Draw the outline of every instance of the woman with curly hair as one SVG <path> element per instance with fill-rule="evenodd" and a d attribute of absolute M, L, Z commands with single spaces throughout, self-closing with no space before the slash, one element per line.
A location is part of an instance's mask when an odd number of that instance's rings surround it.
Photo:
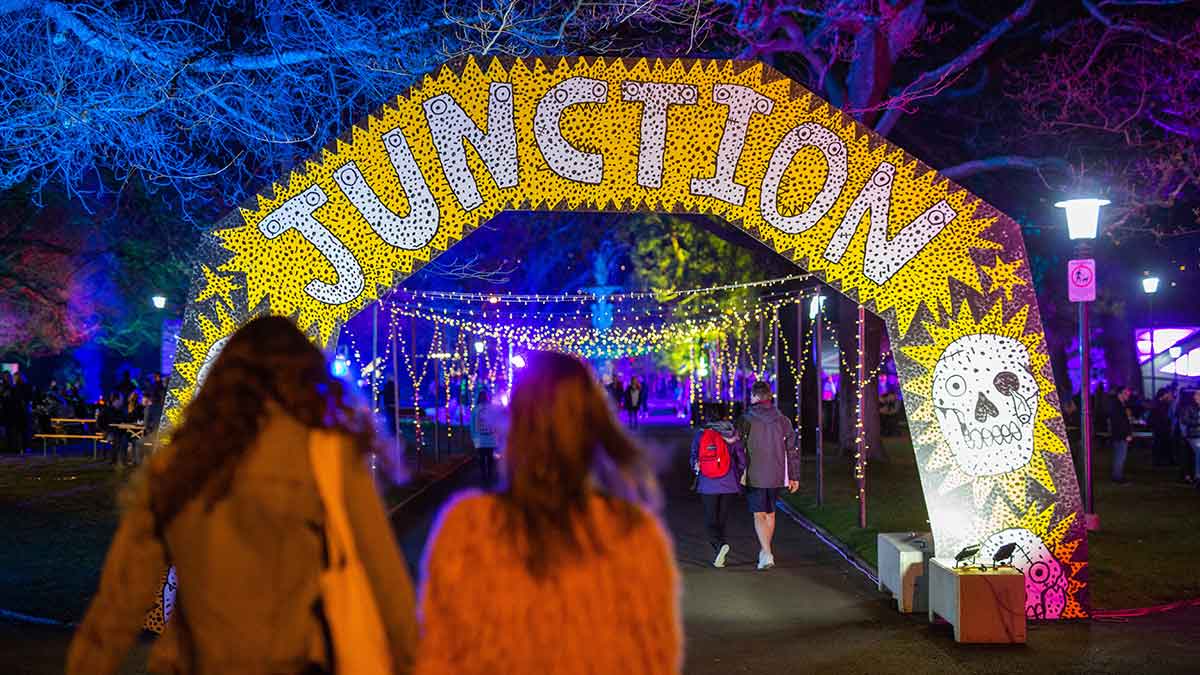
<path fill-rule="evenodd" d="M 312 449 L 327 448 L 342 477 L 343 513 L 382 623 L 393 671 L 408 672 L 416 639 L 413 589 L 365 460 L 376 444 L 370 412 L 349 403 L 342 383 L 330 375 L 324 355 L 286 318 L 266 317 L 251 321 L 233 335 L 221 351 L 166 448 L 148 461 L 140 480 L 131 487 L 128 504 L 108 554 L 99 589 L 70 647 L 67 673 L 115 673 L 132 644 L 153 601 L 162 570 L 170 563 L 177 571 L 178 589 L 171 621 L 150 654 L 151 671 L 175 673 L 316 673 L 332 671 L 335 661 L 322 602 L 321 576 L 327 565 L 326 515 L 309 454 L 311 438 L 335 439 Z"/>
<path fill-rule="evenodd" d="M 641 449 L 632 441 L 615 418 L 607 396 L 584 363 L 570 356 L 543 352 L 530 355 L 512 390 L 505 456 L 508 488 L 496 494 L 472 494 L 459 499 L 444 509 L 426 552 L 420 610 L 422 631 L 416 671 L 422 675 L 444 674 L 631 673 L 650 675 L 679 672 L 682 652 L 678 575 L 669 538 L 647 505 L 657 499 L 657 487 Z"/>

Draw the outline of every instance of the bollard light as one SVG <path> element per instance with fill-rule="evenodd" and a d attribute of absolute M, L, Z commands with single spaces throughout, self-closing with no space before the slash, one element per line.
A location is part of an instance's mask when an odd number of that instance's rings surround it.
<path fill-rule="evenodd" d="M 1067 218 L 1069 239 L 1074 240 L 1091 240 L 1097 238 L 1100 207 L 1110 204 L 1110 200 L 1094 198 L 1080 198 L 1061 201 L 1056 203 L 1056 207 L 1065 209 Z"/>

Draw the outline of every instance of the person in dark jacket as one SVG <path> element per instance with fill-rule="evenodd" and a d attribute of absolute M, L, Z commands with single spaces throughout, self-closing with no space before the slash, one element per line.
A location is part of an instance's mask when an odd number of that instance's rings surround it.
<path fill-rule="evenodd" d="M 764 570 L 773 567 L 775 563 L 771 546 L 775 527 L 775 502 L 779 488 L 786 488 L 793 493 L 799 489 L 800 454 L 791 422 L 774 404 L 770 385 L 764 381 L 756 381 L 751 390 L 751 406 L 741 420 L 740 434 L 746 445 L 748 464 L 746 481 L 748 506 L 753 514 L 756 533 L 761 547 L 757 569 Z"/>
<path fill-rule="evenodd" d="M 639 418 L 642 411 L 646 409 L 647 405 L 647 397 L 646 392 L 638 378 L 632 377 L 628 388 L 624 392 L 624 408 L 628 413 L 630 427 L 634 429 L 638 427 Z"/>
<path fill-rule="evenodd" d="M 733 424 L 721 418 L 719 406 L 711 406 L 706 411 L 706 422 L 694 438 L 691 446 L 690 465 L 697 478 L 696 489 L 701 496 L 704 508 L 706 530 L 715 554 L 713 567 L 723 568 L 731 548 L 726 538 L 726 522 L 735 496 L 741 492 L 741 478 L 747 466 L 745 448 Z M 728 471 L 720 476 L 706 476 L 701 470 L 699 459 L 701 441 L 707 430 L 715 431 L 726 444 L 730 460 Z"/>
<path fill-rule="evenodd" d="M 1174 394 L 1169 388 L 1164 387 L 1156 393 L 1155 400 L 1150 412 L 1148 421 L 1153 437 L 1152 459 L 1154 466 L 1169 466 L 1174 464 L 1173 437 L 1171 410 Z"/>
<path fill-rule="evenodd" d="M 0 371 L 0 426 L 4 427 L 5 434 L 4 441 L 4 448 L 6 452 L 20 453 L 22 446 L 19 439 L 19 426 L 18 422 L 19 410 L 19 399 L 12 375 L 9 371 Z"/>
<path fill-rule="evenodd" d="M 1132 394 L 1131 387 L 1118 387 L 1116 396 L 1112 400 L 1111 408 L 1108 417 L 1111 443 L 1113 452 L 1112 471 L 1111 475 L 1113 482 L 1120 484 L 1127 482 L 1124 471 L 1128 450 L 1128 445 L 1132 440 L 1132 429 L 1127 404 Z"/>
<path fill-rule="evenodd" d="M 1182 392 L 1178 413 L 1180 430 L 1190 452 L 1190 458 L 1192 462 L 1191 473 L 1193 485 L 1200 489 L 1200 389 Z"/>

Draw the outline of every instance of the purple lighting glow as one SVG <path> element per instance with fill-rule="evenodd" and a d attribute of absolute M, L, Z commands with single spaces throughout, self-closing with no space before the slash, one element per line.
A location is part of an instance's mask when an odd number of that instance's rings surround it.
<path fill-rule="evenodd" d="M 1145 329 L 1136 329 L 1135 334 L 1135 340 L 1139 363 L 1145 363 L 1149 361 L 1152 355 L 1167 353 L 1171 347 L 1185 340 L 1200 331 L 1200 327 L 1180 327 Z M 1153 333 L 1153 346 L 1151 342 L 1151 333 Z"/>
<path fill-rule="evenodd" d="M 1171 374 L 1186 377 L 1200 377 L 1200 348 L 1191 350 L 1175 359 L 1173 362 L 1161 368 L 1161 371 Z"/>

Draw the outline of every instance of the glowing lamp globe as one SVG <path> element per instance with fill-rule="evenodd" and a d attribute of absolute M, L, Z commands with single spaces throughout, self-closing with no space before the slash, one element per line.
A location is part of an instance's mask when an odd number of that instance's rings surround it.
<path fill-rule="evenodd" d="M 166 305 L 167 299 L 164 295 L 154 295 L 151 299 L 153 306 L 157 309 L 164 309 Z"/>
<path fill-rule="evenodd" d="M 1056 203 L 1056 207 L 1065 209 L 1067 218 L 1069 239 L 1073 240 L 1082 239 L 1091 240 L 1097 237 L 1098 229 L 1099 211 L 1100 207 L 1110 204 L 1110 200 L 1093 198 L 1063 200 Z"/>
<path fill-rule="evenodd" d="M 1158 277 L 1146 277 L 1142 279 L 1142 287 L 1145 294 L 1153 294 L 1157 292 L 1160 281 Z"/>
<path fill-rule="evenodd" d="M 476 354 L 482 354 L 486 347 L 486 343 L 483 341 L 474 341 L 474 349 Z"/>
<path fill-rule="evenodd" d="M 518 369 L 524 368 L 526 365 L 526 360 L 521 354 L 517 354 L 512 356 L 510 360 L 511 365 Z"/>
<path fill-rule="evenodd" d="M 331 374 L 335 377 L 342 378 L 346 377 L 349 372 L 349 363 L 345 356 L 339 354 L 332 362 L 330 365 Z"/>

